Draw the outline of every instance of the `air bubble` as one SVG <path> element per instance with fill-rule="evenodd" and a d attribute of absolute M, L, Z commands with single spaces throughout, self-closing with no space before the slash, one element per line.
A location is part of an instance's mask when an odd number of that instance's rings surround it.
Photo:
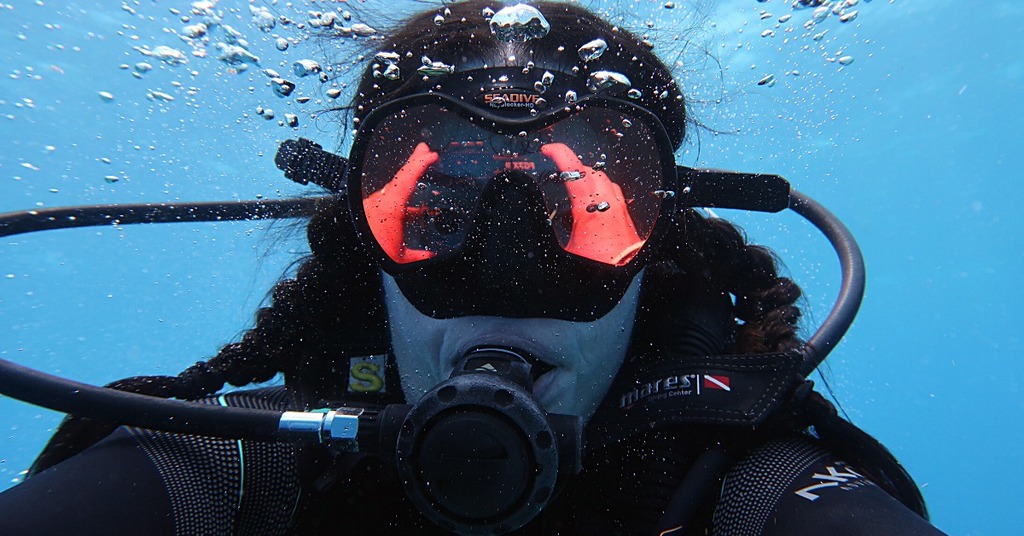
<path fill-rule="evenodd" d="M 183 52 L 168 46 L 161 45 L 151 49 L 139 47 L 135 47 L 135 50 L 146 56 L 157 59 L 169 65 L 176 66 L 187 62 L 187 58 Z"/>
<path fill-rule="evenodd" d="M 389 64 L 385 69 L 383 73 L 383 77 L 389 80 L 399 80 L 401 77 L 401 72 L 399 66 L 396 64 Z"/>
<path fill-rule="evenodd" d="M 400 61 L 401 57 L 398 53 L 394 52 L 379 52 L 374 56 L 375 61 L 386 64 L 396 64 Z"/>
<path fill-rule="evenodd" d="M 602 39 L 595 39 L 581 46 L 578 50 L 579 57 L 585 62 L 593 61 L 601 57 L 607 49 L 607 43 Z"/>
<path fill-rule="evenodd" d="M 197 24 L 185 26 L 182 31 L 182 35 L 190 39 L 194 39 L 202 37 L 207 33 L 208 29 L 207 25 L 203 23 L 197 23 Z"/>
<path fill-rule="evenodd" d="M 358 23 L 351 26 L 351 32 L 357 36 L 364 37 L 368 37 L 376 34 L 377 30 L 373 28 L 368 25 L 362 23 Z"/>
<path fill-rule="evenodd" d="M 505 7 L 492 15 L 490 21 L 490 27 L 492 32 L 499 40 L 510 43 L 515 42 L 524 42 L 529 40 L 546 36 L 550 29 L 550 25 L 541 12 L 534 7 L 523 4 Z"/>
<path fill-rule="evenodd" d="M 588 89 L 594 93 L 606 91 L 618 91 L 631 86 L 631 82 L 628 77 L 620 73 L 612 71 L 598 71 L 591 74 L 587 82 Z"/>
<path fill-rule="evenodd" d="M 231 65 L 253 64 L 258 65 L 260 59 L 244 48 L 238 45 L 227 44 L 223 43 L 218 43 L 218 47 L 221 51 L 218 57 L 219 60 Z"/>
<path fill-rule="evenodd" d="M 303 77 L 314 74 L 320 73 L 322 69 L 320 65 L 316 61 L 308 59 L 302 59 L 293 63 L 293 70 L 296 76 Z"/>
<path fill-rule="evenodd" d="M 423 56 L 421 59 L 422 65 L 417 69 L 417 73 L 427 77 L 436 76 L 441 76 L 451 74 L 455 72 L 455 67 L 444 63 L 440 61 L 431 61 L 429 57 Z"/>
<path fill-rule="evenodd" d="M 264 32 L 270 32 L 276 25 L 276 18 L 267 7 L 258 7 L 250 5 L 250 11 L 254 25 Z"/>
<path fill-rule="evenodd" d="M 294 83 L 282 78 L 273 78 L 270 82 L 273 90 L 276 95 L 280 97 L 287 97 L 293 92 L 296 86 Z"/>

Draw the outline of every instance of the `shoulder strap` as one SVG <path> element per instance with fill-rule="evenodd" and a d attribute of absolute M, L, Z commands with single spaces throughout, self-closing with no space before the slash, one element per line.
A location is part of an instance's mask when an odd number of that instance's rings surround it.
<path fill-rule="evenodd" d="M 650 363 L 626 364 L 588 428 L 588 443 L 597 446 L 610 444 L 651 429 L 671 426 L 700 425 L 720 427 L 724 441 L 745 443 L 742 436 L 771 434 L 773 430 L 796 430 L 811 427 L 827 449 L 859 467 L 881 488 L 925 519 L 929 517 L 920 490 L 909 474 L 886 447 L 870 435 L 838 415 L 833 405 L 813 389 L 813 383 L 804 379 L 798 371 L 802 360 L 798 352 L 735 356 L 715 356 Z"/>
<path fill-rule="evenodd" d="M 720 356 L 710 356 L 625 365 L 588 428 L 590 444 L 607 444 L 655 427 L 699 424 L 743 428 L 750 428 L 762 425 L 771 417 L 802 379 L 798 372 L 801 361 L 799 352 L 769 354 Z"/>

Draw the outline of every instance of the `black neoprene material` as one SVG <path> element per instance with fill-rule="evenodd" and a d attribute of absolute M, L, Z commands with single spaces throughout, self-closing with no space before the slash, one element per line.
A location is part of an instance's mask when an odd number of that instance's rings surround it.
<path fill-rule="evenodd" d="M 437 529 L 416 514 L 387 470 L 372 458 L 357 458 L 337 466 L 298 461 L 291 445 L 199 437 L 122 428 L 98 444 L 0 495 L 0 534 L 142 534 L 153 535 L 232 534 L 314 534 L 343 527 L 355 534 L 400 533 L 436 533 Z M 726 475 L 713 517 L 713 534 L 773 536 L 811 534 L 847 535 L 878 534 L 938 535 L 943 534 L 816 443 L 807 435 L 768 442 L 745 457 Z M 622 501 L 621 480 L 591 506 L 557 500 L 543 514 L 517 534 L 576 534 L 629 533 L 634 522 L 609 516 L 607 501 Z M 204 399 L 203 403 L 283 409 L 288 405 L 284 388 L 241 392 Z M 304 476 L 305 490 L 300 493 L 300 472 L 321 474 Z M 612 477 L 597 467 L 599 478 Z M 649 505 L 658 511 L 666 505 Z"/>
<path fill-rule="evenodd" d="M 284 533 L 290 525 L 299 497 L 298 471 L 292 444 L 227 439 L 166 433 L 132 428 L 131 433 L 146 452 L 162 478 L 172 505 L 175 533 L 179 535 L 206 534 L 228 534 L 267 535 Z M 271 388 L 203 398 L 201 403 L 259 409 L 286 409 L 287 393 L 284 389 Z"/>
<path fill-rule="evenodd" d="M 225 534 L 268 535 L 287 534 L 300 497 L 298 472 L 292 444 L 236 440 L 176 434 L 121 427 L 109 437 L 72 458 L 34 476 L 0 496 L 0 532 L 4 534 L 76 534 L 217 535 Z M 204 398 L 199 403 L 261 409 L 285 409 L 288 401 L 285 389 L 275 388 Z"/>
<path fill-rule="evenodd" d="M 164 483 L 146 453 L 124 429 L 120 430 L 78 455 L 30 478 L 0 495 L 0 533 L 11 536 L 62 534 L 81 536 L 119 534 L 174 535 L 170 501 Z"/>
<path fill-rule="evenodd" d="M 732 469 L 725 479 L 714 516 L 714 535 L 751 534 L 769 536 L 816 534 L 841 536 L 892 534 L 933 536 L 944 534 L 893 498 L 851 466 L 820 448 L 807 437 L 795 437 L 770 442 L 755 450 Z"/>

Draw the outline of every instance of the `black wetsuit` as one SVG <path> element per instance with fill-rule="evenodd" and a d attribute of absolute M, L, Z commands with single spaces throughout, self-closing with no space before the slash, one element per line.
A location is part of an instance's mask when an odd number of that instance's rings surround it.
<path fill-rule="evenodd" d="M 0 494 L 0 531 L 4 534 L 168 534 L 415 534 L 441 532 L 420 517 L 374 457 L 331 458 L 318 451 L 304 451 L 291 445 L 182 436 L 123 427 L 98 444 Z M 712 505 L 686 534 L 844 535 L 911 534 L 942 534 L 924 520 L 841 460 L 819 447 L 814 438 L 798 434 L 771 440 L 749 451 L 726 475 Z M 522 532 L 533 534 L 603 534 L 630 533 L 628 527 L 592 500 L 584 506 L 572 503 L 573 486 L 570 482 L 566 492 Z M 284 409 L 288 398 L 283 388 L 235 393 L 202 401 L 206 403 Z M 606 494 L 602 501 L 618 502 L 622 497 Z"/>

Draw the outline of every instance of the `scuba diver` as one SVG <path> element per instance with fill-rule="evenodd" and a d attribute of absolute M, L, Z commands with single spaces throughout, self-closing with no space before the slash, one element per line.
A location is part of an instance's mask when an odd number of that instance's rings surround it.
<path fill-rule="evenodd" d="M 486 0 L 449 3 L 445 24 L 438 26 L 434 9 L 412 17 L 375 44 L 349 110 L 357 128 L 347 160 L 303 139 L 284 142 L 276 160 L 289 178 L 332 191 L 312 206 L 307 231 L 312 255 L 272 290 L 272 300 L 241 339 L 177 375 L 120 379 L 105 390 L 190 401 L 175 404 L 219 415 L 235 410 L 277 410 L 283 435 L 313 430 L 315 442 L 237 439 L 236 425 L 198 427 L 200 417 L 171 419 L 189 433 L 171 433 L 75 413 L 64 421 L 23 482 L 0 495 L 0 525 L 4 534 L 111 533 L 180 534 L 800 534 L 935 534 L 917 486 L 883 446 L 842 418 L 806 379 L 808 353 L 828 351 L 797 337 L 799 286 L 779 274 L 771 252 L 746 242 L 737 227 L 694 207 L 762 205 L 777 192 L 778 176 L 718 173 L 678 167 L 673 157 L 688 133 L 687 103 L 671 72 L 641 38 L 572 3 L 541 2 L 504 7 Z M 243 386 L 270 380 L 280 373 L 285 385 L 218 394 L 225 384 Z M 108 405 L 110 412 L 131 410 L 128 402 Z"/>

